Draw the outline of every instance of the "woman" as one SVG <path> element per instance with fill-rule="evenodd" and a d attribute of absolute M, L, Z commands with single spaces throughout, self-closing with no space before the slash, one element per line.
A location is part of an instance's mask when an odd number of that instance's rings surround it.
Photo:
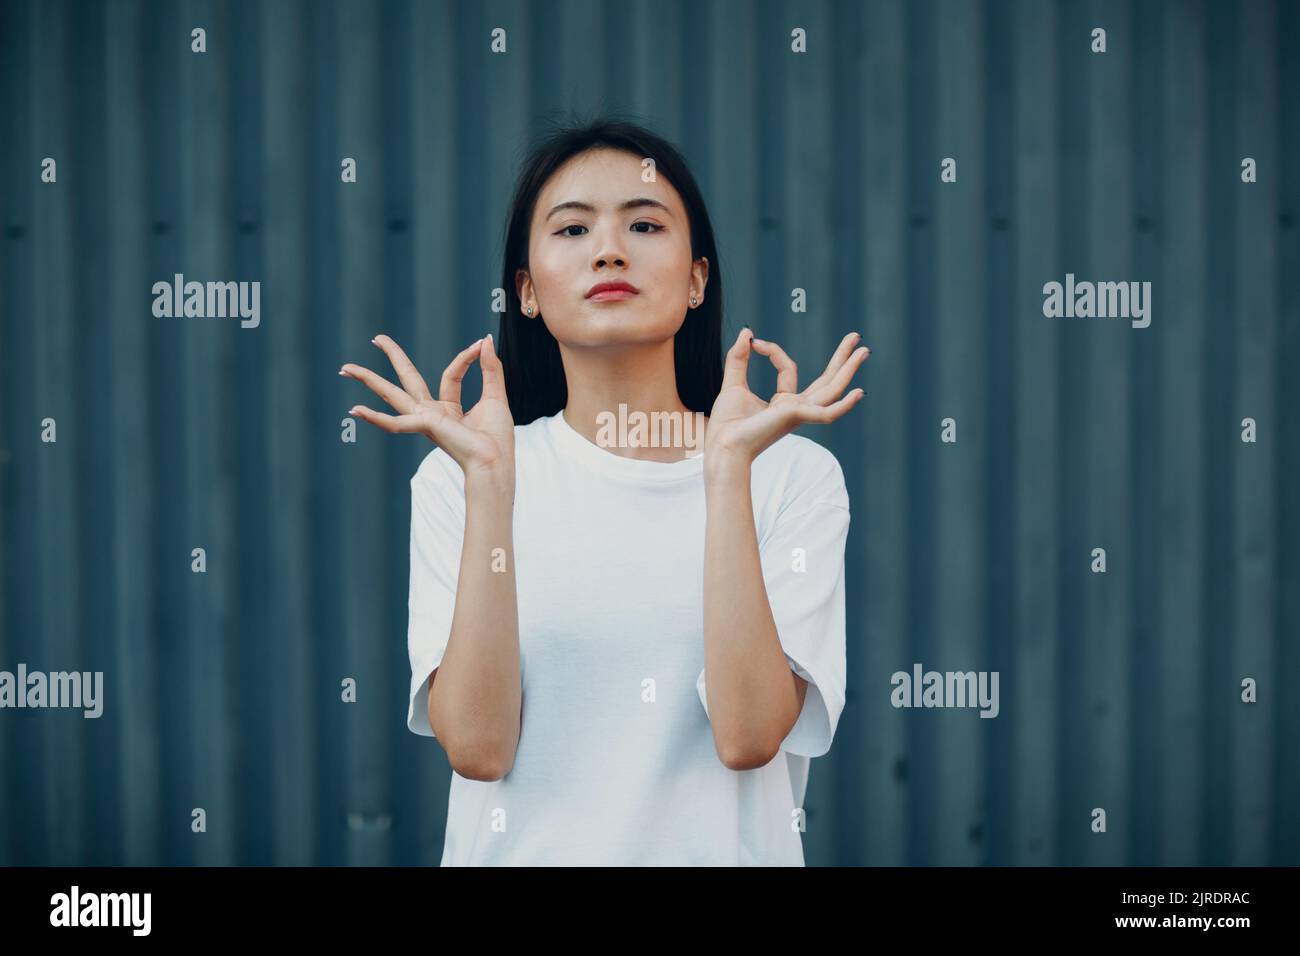
<path fill-rule="evenodd" d="M 408 641 L 412 672 L 408 728 L 438 738 L 453 768 L 443 865 L 803 865 L 801 806 L 809 759 L 828 751 L 845 694 L 843 557 L 850 512 L 842 471 L 831 452 L 792 431 L 801 424 L 833 422 L 856 404 L 863 391 L 843 392 L 868 353 L 847 334 L 819 377 L 799 391 L 795 365 L 780 347 L 742 330 L 722 361 L 720 273 L 710 220 L 694 179 L 673 146 L 634 124 L 600 121 L 554 134 L 531 153 L 519 178 L 508 222 L 503 274 L 508 306 L 498 349 L 490 334 L 468 346 L 445 368 L 436 400 L 402 349 L 386 335 L 374 339 L 398 372 L 401 388 L 357 364 L 342 367 L 398 411 L 395 416 L 355 406 L 351 413 L 389 432 L 423 433 L 436 444 L 413 477 Z M 676 423 L 703 417 L 703 454 L 607 425 L 620 413 Z M 778 368 L 778 390 L 769 404 L 749 391 L 745 372 L 752 349 Z M 483 373 L 482 399 L 466 414 L 461 408 L 461 381 L 476 359 Z M 681 446 L 688 428 L 666 434 Z"/>

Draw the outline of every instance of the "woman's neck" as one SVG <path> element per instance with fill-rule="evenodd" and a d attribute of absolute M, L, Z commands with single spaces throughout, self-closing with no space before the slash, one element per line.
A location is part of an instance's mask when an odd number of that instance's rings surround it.
<path fill-rule="evenodd" d="M 668 447 L 622 447 L 608 442 L 610 422 L 635 421 L 638 415 L 648 418 L 657 412 L 678 416 L 696 415 L 682 403 L 676 385 L 673 344 L 670 340 L 662 345 L 626 350 L 613 355 L 609 350 L 567 350 L 563 356 L 567 386 L 567 403 L 564 413 L 567 423 L 594 443 L 605 445 L 609 451 L 631 458 L 670 461 L 682 459 L 682 450 Z"/>

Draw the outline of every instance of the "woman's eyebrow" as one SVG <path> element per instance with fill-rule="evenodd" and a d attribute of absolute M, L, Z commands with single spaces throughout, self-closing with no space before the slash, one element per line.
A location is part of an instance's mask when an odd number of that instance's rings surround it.
<path fill-rule="evenodd" d="M 664 203 L 649 197 L 639 197 L 625 201 L 619 208 L 620 211 L 640 207 L 656 207 L 661 209 L 667 214 L 671 216 L 671 212 Z M 547 221 L 558 212 L 567 209 L 575 209 L 591 213 L 596 212 L 595 207 L 588 203 L 574 200 L 558 203 L 549 212 L 546 217 Z"/>

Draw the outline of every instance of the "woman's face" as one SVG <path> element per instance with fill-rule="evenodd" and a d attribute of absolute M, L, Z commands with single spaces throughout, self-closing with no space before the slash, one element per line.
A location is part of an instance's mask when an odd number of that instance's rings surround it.
<path fill-rule="evenodd" d="M 529 270 L 519 270 L 516 281 L 523 306 L 533 305 L 532 321 L 543 321 L 560 344 L 575 347 L 661 342 L 672 338 L 683 323 L 693 292 L 702 305 L 708 270 L 707 258 L 692 262 L 688 216 L 678 192 L 661 176 L 650 182 L 643 182 L 641 158 L 621 150 L 600 148 L 572 157 L 553 174 L 540 193 L 534 209 L 529 238 Z M 588 295 L 595 285 L 612 282 L 626 283 L 638 290 L 634 293 Z"/>

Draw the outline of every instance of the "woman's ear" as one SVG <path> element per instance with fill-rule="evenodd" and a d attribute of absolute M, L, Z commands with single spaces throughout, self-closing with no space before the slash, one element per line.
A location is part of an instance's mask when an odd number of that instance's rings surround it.
<path fill-rule="evenodd" d="M 535 318 L 539 313 L 534 301 L 531 277 L 525 269 L 519 269 L 516 274 L 517 293 L 521 303 L 521 307 L 526 317 Z"/>
<path fill-rule="evenodd" d="M 703 293 L 707 283 L 709 271 L 709 265 L 707 257 L 701 257 L 692 264 L 692 287 L 698 286 L 698 291 L 691 294 L 697 296 L 702 300 Z"/>

